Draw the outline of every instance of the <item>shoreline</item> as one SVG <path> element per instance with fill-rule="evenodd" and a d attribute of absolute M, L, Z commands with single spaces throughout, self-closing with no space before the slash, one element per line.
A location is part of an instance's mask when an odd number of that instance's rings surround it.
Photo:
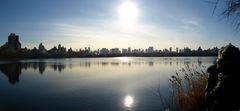
<path fill-rule="evenodd" d="M 218 57 L 214 55 L 208 55 L 204 56 L 200 55 L 196 56 L 198 55 L 194 56 L 196 55 L 192 56 L 190 55 L 188 56 L 94 56 L 90 57 L 92 56 L 86 57 L 31 57 L 15 58 L 1 58 L 0 56 L 0 60 L 2 61 L 6 61 L 4 60 L 9 61 L 9 60 L 11 61 L 20 60 L 24 60 L 37 59 L 41 59 L 39 60 L 44 59 L 71 59 L 80 58 L 78 59 L 83 58 L 107 58 L 122 57 L 142 57 L 144 58 L 147 57 L 145 58 L 150 57 L 155 57 L 153 58 L 158 57 L 164 57 L 162 58 L 166 57 L 170 57 L 168 58 L 175 57 Z"/>

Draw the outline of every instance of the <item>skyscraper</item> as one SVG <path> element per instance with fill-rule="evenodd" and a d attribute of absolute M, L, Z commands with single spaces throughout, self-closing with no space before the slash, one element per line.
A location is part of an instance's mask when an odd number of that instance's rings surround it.
<path fill-rule="evenodd" d="M 147 53 L 153 53 L 154 51 L 154 47 L 152 46 L 150 46 L 147 51 Z"/>
<path fill-rule="evenodd" d="M 39 45 L 39 49 L 38 47 L 39 52 L 43 54 L 47 52 L 47 51 L 41 42 Z"/>
<path fill-rule="evenodd" d="M 11 33 L 8 37 L 8 43 L 7 44 L 9 47 L 10 48 L 16 51 L 21 49 L 21 43 L 19 41 L 19 36 L 14 33 Z"/>
<path fill-rule="evenodd" d="M 131 47 L 128 47 L 128 54 L 132 53 L 131 52 Z"/>

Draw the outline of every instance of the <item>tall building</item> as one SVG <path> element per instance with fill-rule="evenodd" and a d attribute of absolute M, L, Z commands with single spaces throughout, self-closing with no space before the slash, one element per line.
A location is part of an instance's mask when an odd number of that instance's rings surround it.
<path fill-rule="evenodd" d="M 131 51 L 131 47 L 128 47 L 128 52 L 130 55 Z"/>
<path fill-rule="evenodd" d="M 202 52 L 203 51 L 200 45 L 197 50 L 198 52 Z"/>
<path fill-rule="evenodd" d="M 60 43 L 58 46 L 58 50 L 60 50 L 62 47 Z"/>
<path fill-rule="evenodd" d="M 127 54 L 128 53 L 128 49 L 124 49 L 123 47 L 122 52 L 122 54 Z"/>
<path fill-rule="evenodd" d="M 21 43 L 19 41 L 19 36 L 14 33 L 11 33 L 8 37 L 8 44 L 7 42 L 8 47 L 16 51 L 20 50 L 21 48 Z"/>
<path fill-rule="evenodd" d="M 132 53 L 137 54 L 141 52 L 137 49 L 134 49 L 133 48 Z"/>
<path fill-rule="evenodd" d="M 153 53 L 154 51 L 154 47 L 152 46 L 148 48 L 147 53 Z"/>
<path fill-rule="evenodd" d="M 110 50 L 110 54 L 121 54 L 121 50 L 120 52 L 119 48 L 113 48 Z"/>
<path fill-rule="evenodd" d="M 101 55 L 105 55 L 109 54 L 109 50 L 107 48 L 103 48 L 101 49 L 99 54 Z"/>
<path fill-rule="evenodd" d="M 47 52 L 47 51 L 42 43 L 40 43 L 39 46 L 38 51 L 39 49 L 39 52 L 43 54 Z"/>

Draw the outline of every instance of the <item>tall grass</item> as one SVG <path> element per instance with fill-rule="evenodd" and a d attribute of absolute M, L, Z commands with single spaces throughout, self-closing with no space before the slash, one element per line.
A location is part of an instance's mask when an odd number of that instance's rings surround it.
<path fill-rule="evenodd" d="M 175 72 L 177 73 L 171 77 L 169 80 L 170 89 L 170 93 L 169 97 L 165 98 L 164 97 L 161 93 L 161 91 L 158 91 L 158 93 L 162 103 L 162 105 L 165 111 L 203 111 L 204 109 L 204 100 L 205 88 L 207 83 L 208 75 L 206 72 L 206 67 L 202 66 L 192 65 L 191 66 L 187 65 L 185 67 Z"/>

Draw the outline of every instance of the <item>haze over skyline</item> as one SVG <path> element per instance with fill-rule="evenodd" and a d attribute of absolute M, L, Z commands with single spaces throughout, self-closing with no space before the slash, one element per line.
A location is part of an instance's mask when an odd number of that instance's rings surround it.
<path fill-rule="evenodd" d="M 122 48 L 132 47 L 133 48 L 145 48 L 152 46 L 157 49 L 161 49 L 171 47 L 175 48 L 176 47 L 182 48 L 186 46 L 195 49 L 200 45 L 204 49 L 216 46 L 220 47 L 231 43 L 239 47 L 240 45 L 240 39 L 230 22 L 217 15 L 212 15 L 213 5 L 207 3 L 202 0 L 185 0 L 181 1 L 177 0 L 73 0 L 69 1 L 65 0 L 38 0 L 31 0 L 19 1 L 9 0 L 0 2 L 0 45 L 4 44 L 7 40 L 9 33 L 13 32 L 19 35 L 24 48 L 25 46 L 32 48 L 42 43 L 49 49 L 59 44 L 76 49 L 87 47 L 91 47 L 92 49 L 109 48 L 117 47 Z"/>

